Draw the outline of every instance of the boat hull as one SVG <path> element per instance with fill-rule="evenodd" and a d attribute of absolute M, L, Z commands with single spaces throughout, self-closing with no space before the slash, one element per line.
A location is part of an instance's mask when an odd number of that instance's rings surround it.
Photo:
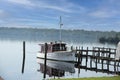
<path fill-rule="evenodd" d="M 75 53 L 71 51 L 57 51 L 59 52 L 47 53 L 47 59 L 50 60 L 64 61 L 74 61 L 75 56 L 74 55 Z M 45 59 L 43 58 L 45 58 L 45 54 L 43 53 L 37 53 L 37 58 Z"/>

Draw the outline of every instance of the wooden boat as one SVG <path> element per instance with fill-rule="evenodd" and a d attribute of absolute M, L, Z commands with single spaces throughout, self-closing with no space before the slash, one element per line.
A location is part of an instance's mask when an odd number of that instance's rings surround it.
<path fill-rule="evenodd" d="M 47 59 L 51 60 L 55 60 L 66 61 L 73 61 L 74 60 L 74 56 L 75 52 L 71 51 L 67 51 L 67 49 L 66 44 L 62 42 L 61 35 L 61 27 L 63 24 L 61 22 L 61 16 L 60 18 L 60 41 L 58 42 L 51 42 L 48 44 L 47 45 L 48 49 L 47 50 Z M 37 58 L 44 58 L 45 54 L 44 55 L 45 51 L 45 44 L 40 44 L 41 48 L 41 50 L 38 54 L 37 52 Z"/>
<path fill-rule="evenodd" d="M 75 52 L 71 51 L 67 51 L 67 49 L 66 44 L 61 42 L 56 42 L 54 43 L 50 42 L 52 43 L 48 44 L 47 54 L 47 58 L 48 60 L 61 61 L 66 62 L 70 62 L 74 61 L 74 60 L 75 56 L 74 58 Z M 40 44 L 41 48 L 41 50 L 38 54 L 37 52 L 37 58 L 39 58 L 44 59 L 45 53 L 45 44 Z"/>

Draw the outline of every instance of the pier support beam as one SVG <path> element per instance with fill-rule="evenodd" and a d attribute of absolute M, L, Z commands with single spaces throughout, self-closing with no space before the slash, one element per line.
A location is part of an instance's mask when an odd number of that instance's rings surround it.
<path fill-rule="evenodd" d="M 87 72 L 87 68 L 88 56 L 88 48 L 87 46 L 86 58 L 86 70 Z"/>
<path fill-rule="evenodd" d="M 22 69 L 22 75 L 24 73 L 25 61 L 25 41 L 23 41 L 23 58 Z"/>
<path fill-rule="evenodd" d="M 45 48 L 44 51 L 45 49 L 45 54 L 44 59 L 45 57 L 44 62 L 44 73 L 43 77 L 45 80 L 46 76 L 46 67 L 47 55 L 48 46 L 46 42 L 45 44 Z"/>

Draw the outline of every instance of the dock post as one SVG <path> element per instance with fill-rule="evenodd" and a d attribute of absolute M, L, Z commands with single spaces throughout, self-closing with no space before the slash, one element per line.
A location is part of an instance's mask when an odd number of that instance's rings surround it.
<path fill-rule="evenodd" d="M 97 69 L 97 55 L 96 57 L 95 68 Z M 97 70 L 95 71 L 97 72 Z"/>
<path fill-rule="evenodd" d="M 86 58 L 86 70 L 87 72 L 87 68 L 88 56 L 88 48 L 87 46 Z"/>
<path fill-rule="evenodd" d="M 75 55 L 77 55 L 77 50 L 78 50 L 76 46 L 76 50 Z M 76 62 L 78 58 L 77 57 L 79 56 L 76 56 Z"/>
<path fill-rule="evenodd" d="M 23 41 L 23 58 L 22 69 L 22 75 L 24 73 L 24 69 L 25 63 L 25 41 Z"/>
<path fill-rule="evenodd" d="M 104 62 L 103 58 L 101 62 L 102 68 L 102 72 L 104 68 L 103 66 Z"/>
<path fill-rule="evenodd" d="M 107 64 L 107 68 L 109 72 L 109 67 L 111 54 L 111 49 L 109 47 L 108 59 Z"/>
<path fill-rule="evenodd" d="M 91 60 L 95 62 L 95 58 L 94 60 L 95 54 L 95 47 L 93 47 L 92 57 L 93 59 Z"/>
<path fill-rule="evenodd" d="M 44 73 L 43 77 L 45 80 L 46 76 L 46 63 L 47 59 L 46 61 L 47 57 L 47 53 L 48 47 L 46 42 L 45 44 L 45 54 L 44 58 L 45 56 L 44 65 Z"/>
<path fill-rule="evenodd" d="M 100 48 L 98 48 L 98 57 L 100 57 Z M 100 59 L 98 59 L 98 63 L 100 63 Z"/>
<path fill-rule="evenodd" d="M 80 63 L 80 58 L 81 52 L 79 50 L 78 57 L 78 66 Z"/>
<path fill-rule="evenodd" d="M 83 55 L 83 45 L 81 48 L 81 55 L 80 53 L 81 59 L 81 63 L 82 65 Z"/>
<path fill-rule="evenodd" d="M 114 53 L 115 53 L 114 58 L 116 57 L 116 50 L 115 48 Z"/>
<path fill-rule="evenodd" d="M 118 61 L 117 66 L 117 73 L 118 71 L 120 76 L 120 72 L 119 70 L 120 64 L 119 66 L 120 61 Z"/>
<path fill-rule="evenodd" d="M 103 46 L 102 51 L 102 57 L 105 57 L 105 53 L 104 55 L 105 48 Z"/>
<path fill-rule="evenodd" d="M 107 61 L 107 69 L 109 72 L 109 58 Z"/>
<path fill-rule="evenodd" d="M 96 73 L 97 73 L 97 63 L 99 63 L 99 59 L 96 58 L 99 58 L 100 50 L 100 48 L 98 48 L 98 51 L 94 57 L 95 61 L 95 67 L 96 71 L 95 69 Z"/>
<path fill-rule="evenodd" d="M 104 53 L 102 52 L 101 55 L 101 63 L 102 71 L 105 71 L 103 70 L 104 68 L 104 64 L 103 66 L 104 62 Z M 104 50 L 104 47 L 102 49 L 103 52 Z"/>
<path fill-rule="evenodd" d="M 90 56 L 90 68 L 92 68 L 92 56 Z"/>
<path fill-rule="evenodd" d="M 119 67 L 119 61 L 117 64 L 117 72 L 119 72 L 118 65 Z"/>
<path fill-rule="evenodd" d="M 116 59 L 114 62 L 114 71 L 116 74 Z"/>
<path fill-rule="evenodd" d="M 78 66 L 77 64 L 78 68 L 78 78 L 80 73 L 81 60 L 80 59 L 82 58 L 81 54 L 80 45 L 78 49 L 79 50 L 78 57 Z"/>

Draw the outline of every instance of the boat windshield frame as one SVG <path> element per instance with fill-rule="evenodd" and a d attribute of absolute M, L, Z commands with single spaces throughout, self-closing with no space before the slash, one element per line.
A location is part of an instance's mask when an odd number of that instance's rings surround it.
<path fill-rule="evenodd" d="M 64 43 L 57 43 L 53 44 L 48 44 L 48 48 L 47 52 L 51 52 L 62 51 L 66 51 L 67 49 L 66 44 Z M 45 45 L 43 44 L 39 44 L 41 47 L 41 51 L 39 52 L 44 53 L 45 51 Z"/>

